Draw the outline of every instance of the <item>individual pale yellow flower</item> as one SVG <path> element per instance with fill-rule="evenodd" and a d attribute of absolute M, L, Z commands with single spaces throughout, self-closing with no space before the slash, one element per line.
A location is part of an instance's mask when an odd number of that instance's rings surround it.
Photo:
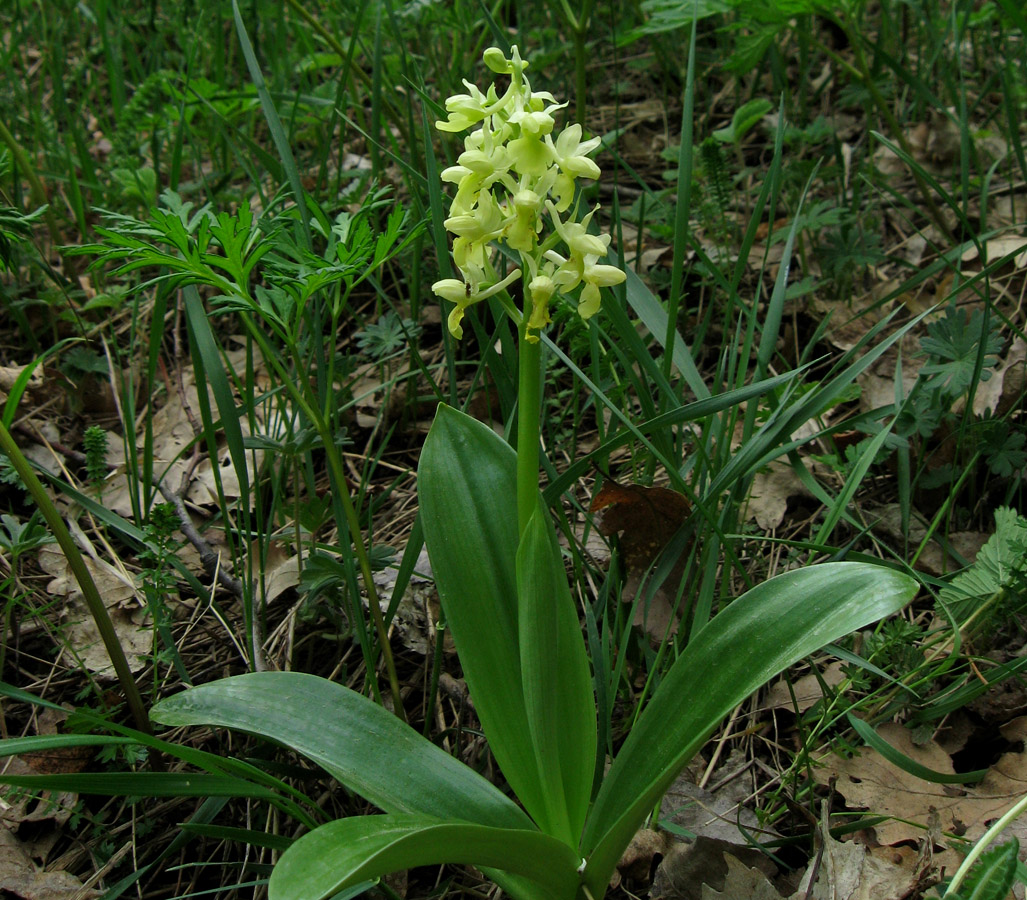
<path fill-rule="evenodd" d="M 549 134 L 544 139 L 560 172 L 555 184 L 556 208 L 560 213 L 566 211 L 573 201 L 576 177 L 596 179 L 600 176 L 600 170 L 597 164 L 585 155 L 593 151 L 601 143 L 598 137 L 581 142 L 581 126 L 575 123 L 563 130 L 554 142 Z"/>
<path fill-rule="evenodd" d="M 626 273 L 616 266 L 596 263 L 596 258 L 590 256 L 585 258 L 585 262 L 582 278 L 585 283 L 579 296 L 578 313 L 583 319 L 588 319 L 598 311 L 600 306 L 600 286 L 612 286 L 626 281 Z"/>
<path fill-rule="evenodd" d="M 479 122 L 488 114 L 489 98 L 485 95 L 473 84 L 464 79 L 464 83 L 468 90 L 468 94 L 454 94 L 446 100 L 446 109 L 449 114 L 446 120 L 436 122 L 436 126 L 440 131 L 456 133 L 463 131 Z"/>
<path fill-rule="evenodd" d="M 589 233 L 587 229 L 593 215 L 599 209 L 598 205 L 592 210 L 579 222 L 569 221 L 565 222 L 561 221 L 558 211 L 552 201 L 545 201 L 553 220 L 553 224 L 556 231 L 569 248 L 572 257 L 583 257 L 590 254 L 598 256 L 606 255 L 611 239 L 609 235 L 597 235 Z"/>
<path fill-rule="evenodd" d="M 448 329 L 455 338 L 460 339 L 463 334 L 461 322 L 465 308 L 473 302 L 470 285 L 458 279 L 441 279 L 432 285 L 432 289 L 435 294 L 455 304 L 448 317 L 447 322 Z"/>
<path fill-rule="evenodd" d="M 558 286 L 552 277 L 554 268 L 553 264 L 547 261 L 543 262 L 541 271 L 534 257 L 528 256 L 527 261 L 531 278 L 527 285 L 527 295 L 531 303 L 531 311 L 525 332 L 525 336 L 528 341 L 538 342 L 538 332 L 550 323 L 549 306 L 552 296 L 556 293 Z"/>
<path fill-rule="evenodd" d="M 535 249 L 538 233 L 541 229 L 542 225 L 539 213 L 541 202 L 538 194 L 529 189 L 519 191 L 512 199 L 514 213 L 513 220 L 506 230 L 506 242 L 513 249 L 530 253 Z"/>

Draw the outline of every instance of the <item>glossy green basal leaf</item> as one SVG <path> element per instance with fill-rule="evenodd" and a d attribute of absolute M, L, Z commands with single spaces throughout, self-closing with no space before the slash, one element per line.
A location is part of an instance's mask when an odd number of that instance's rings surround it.
<path fill-rule="evenodd" d="M 529 819 L 515 804 L 481 776 L 427 740 L 381 706 L 343 686 L 309 674 L 290 672 L 265 672 L 236 676 L 193 688 L 157 703 L 151 712 L 152 719 L 166 725 L 214 725 L 242 730 L 279 742 L 307 757 L 348 787 L 385 811 L 457 818 L 505 828 L 535 829 Z"/>
<path fill-rule="evenodd" d="M 516 558 L 518 589 L 520 597 L 519 636 L 525 706 L 549 808 L 549 821 L 560 829 L 548 832 L 577 847 L 590 800 L 597 741 L 596 710 L 590 671 L 578 617 L 551 520 L 539 497 L 537 508 L 524 531 Z"/>
<path fill-rule="evenodd" d="M 517 900 L 574 900 L 580 881 L 577 870 L 580 861 L 572 848 L 546 835 L 519 829 L 501 829 L 412 815 L 351 817 L 328 823 L 303 836 L 286 851 L 272 873 L 269 884 L 269 900 L 321 900 L 357 882 L 415 866 L 444 863 L 471 864 L 521 875 L 512 882 Z"/>
<path fill-rule="evenodd" d="M 884 567 L 861 563 L 839 561 L 784 573 L 750 590 L 714 618 L 693 638 L 668 672 L 617 755 L 590 812 L 582 845 L 588 860 L 586 882 L 596 897 L 603 892 L 625 846 L 672 781 L 728 713 L 739 703 L 788 666 L 834 640 L 901 609 L 917 593 L 914 579 Z"/>
<path fill-rule="evenodd" d="M 543 830 L 549 832 L 548 809 L 535 758 L 522 690 L 515 560 L 519 540 L 516 504 L 516 458 L 513 450 L 486 425 L 441 403 L 421 454 L 418 471 L 418 489 L 422 521 L 433 575 L 475 708 L 503 774 L 527 810 Z"/>

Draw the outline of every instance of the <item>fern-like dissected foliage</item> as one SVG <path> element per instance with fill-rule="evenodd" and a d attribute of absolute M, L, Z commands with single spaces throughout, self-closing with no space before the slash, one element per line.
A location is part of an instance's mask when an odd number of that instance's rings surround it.
<path fill-rule="evenodd" d="M 730 183 L 720 145 L 712 138 L 707 138 L 700 146 L 703 173 L 706 178 L 710 196 L 715 203 L 720 217 L 725 216 L 730 208 Z"/>
<path fill-rule="evenodd" d="M 961 627 L 979 627 L 982 622 L 1008 615 L 1027 605 L 1027 519 L 1012 509 L 1004 507 L 995 510 L 996 532 L 981 549 L 975 563 L 957 576 L 939 592 L 939 613 L 943 613 L 942 605 Z"/>

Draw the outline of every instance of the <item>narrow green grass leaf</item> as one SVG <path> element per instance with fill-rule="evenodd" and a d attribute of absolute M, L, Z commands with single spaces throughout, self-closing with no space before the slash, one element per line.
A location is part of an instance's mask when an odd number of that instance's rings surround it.
<path fill-rule="evenodd" d="M 625 288 L 628 304 L 650 332 L 662 345 L 668 332 L 668 314 L 659 300 L 637 275 L 628 270 Z M 672 361 L 684 378 L 688 386 L 700 400 L 710 397 L 710 392 L 695 363 L 687 344 L 680 336 L 673 342 Z M 658 369 L 650 355 L 644 348 L 635 353 L 638 364 L 649 369 Z M 659 381 L 663 391 L 673 397 L 673 390 L 661 374 Z M 618 328 L 619 337 L 627 339 L 631 338 L 626 328 Z M 632 343 L 640 343 L 636 333 Z"/>
<path fill-rule="evenodd" d="M 869 724 L 848 712 L 847 716 L 850 723 L 867 745 L 878 752 L 888 761 L 909 774 L 928 782 L 942 784 L 964 784 L 980 782 L 990 771 L 986 769 L 960 773 L 942 773 L 924 766 L 899 751 L 879 736 Z"/>
<path fill-rule="evenodd" d="M 219 354 L 217 343 L 195 284 L 183 287 L 187 323 L 198 353 L 202 373 L 214 396 L 232 463 L 240 482 L 241 497 L 249 497 L 250 489 L 245 447 L 239 417 L 232 391 Z M 212 448 L 212 459 L 217 457 L 213 435 L 208 434 L 207 439 Z"/>
<path fill-rule="evenodd" d="M 45 352 L 23 367 L 11 385 L 6 390 L 7 396 L 4 402 L 2 414 L 0 420 L 5 428 L 10 428 L 18 409 L 21 398 L 37 368 L 59 352 L 65 345 L 76 342 L 79 338 L 63 338 Z"/>
<path fill-rule="evenodd" d="M 202 773 L 186 774 L 151 772 L 105 773 L 82 772 L 71 774 L 34 775 L 14 775 L 0 774 L 0 783 L 36 791 L 48 790 L 73 792 L 86 795 L 170 797 L 182 796 L 205 797 L 246 797 L 278 801 L 279 794 L 261 785 L 229 776 Z"/>
<path fill-rule="evenodd" d="M 827 508 L 825 518 L 813 539 L 813 543 L 827 545 L 837 523 L 847 512 L 848 505 L 857 491 L 863 484 L 864 477 L 888 438 L 895 420 L 894 418 L 865 447 L 859 459 L 848 476 L 840 493 Z"/>
<path fill-rule="evenodd" d="M 1022 6 L 1017 4 L 1014 0 L 995 0 L 1010 20 L 1020 31 L 1023 37 L 1027 37 L 1027 17 Z"/>
<path fill-rule="evenodd" d="M 677 322 L 685 260 L 689 244 L 693 161 L 693 115 L 695 91 L 695 66 L 697 29 L 692 28 L 690 32 L 680 129 L 677 174 L 671 279 L 663 343 L 665 351 L 663 373 L 666 380 L 670 380 L 673 352 L 678 341 Z M 664 394 L 660 405 L 664 410 L 678 398 L 670 394 Z M 698 397 L 704 396 L 696 391 Z"/>
<path fill-rule="evenodd" d="M 229 826 L 186 822 L 178 826 L 181 830 L 191 835 L 211 838 L 217 840 L 235 841 L 258 847 L 263 847 L 280 852 L 284 852 L 295 842 L 293 838 L 286 837 L 268 832 Z"/>
<path fill-rule="evenodd" d="M 238 39 L 250 76 L 258 95 L 267 125 L 300 212 L 303 239 L 308 250 L 312 246 L 309 209 L 307 205 L 300 175 L 293 156 L 288 138 L 266 84 L 247 32 L 237 0 L 232 0 L 232 10 Z"/>
<path fill-rule="evenodd" d="M 289 815 L 313 828 L 314 821 L 294 800 L 314 806 L 314 802 L 300 791 L 249 763 L 229 757 L 223 757 L 184 745 L 174 744 L 125 726 L 110 722 L 85 710 L 77 710 L 76 714 L 96 728 L 106 728 L 118 736 L 95 734 L 65 734 L 12 739 L 0 741 L 0 757 L 38 750 L 60 750 L 71 747 L 103 745 L 139 745 L 188 763 L 219 777 L 231 777 L 242 783 L 250 783 L 268 790 L 272 801 Z M 0 682 L 0 695 L 32 704 L 53 708 L 48 702 L 4 683 Z"/>
<path fill-rule="evenodd" d="M 607 439 L 587 457 L 574 463 L 547 485 L 544 494 L 547 504 L 552 506 L 575 481 L 590 469 L 593 458 L 602 458 L 614 450 L 634 440 L 645 441 L 645 436 L 688 422 L 698 422 L 721 411 L 762 395 L 785 384 L 796 377 L 797 371 L 790 371 L 758 383 L 710 396 L 705 399 L 686 404 L 636 425 L 625 416 L 622 421 L 626 429 Z M 551 344 L 550 349 L 554 350 L 559 357 L 586 385 L 596 398 L 617 415 L 618 409 L 592 380 L 559 348 Z M 548 338 L 543 334 L 543 342 L 549 342 Z"/>
<path fill-rule="evenodd" d="M 58 734 L 52 735 L 29 736 L 20 738 L 12 738 L 0 741 L 0 757 L 62 749 L 84 746 L 138 745 L 137 741 L 129 737 L 97 734 Z M 40 703 L 39 698 L 31 697 L 31 702 Z M 14 699 L 19 695 L 12 693 L 8 694 Z"/>

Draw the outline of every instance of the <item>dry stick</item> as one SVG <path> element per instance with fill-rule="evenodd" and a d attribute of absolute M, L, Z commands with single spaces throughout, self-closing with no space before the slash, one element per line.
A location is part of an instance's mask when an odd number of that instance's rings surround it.
<path fill-rule="evenodd" d="M 243 598 L 243 583 L 231 575 L 220 564 L 220 557 L 196 529 L 191 520 L 180 496 L 162 483 L 157 486 L 162 496 L 175 507 L 182 533 L 197 551 L 204 569 L 224 587 L 239 599 Z"/>

